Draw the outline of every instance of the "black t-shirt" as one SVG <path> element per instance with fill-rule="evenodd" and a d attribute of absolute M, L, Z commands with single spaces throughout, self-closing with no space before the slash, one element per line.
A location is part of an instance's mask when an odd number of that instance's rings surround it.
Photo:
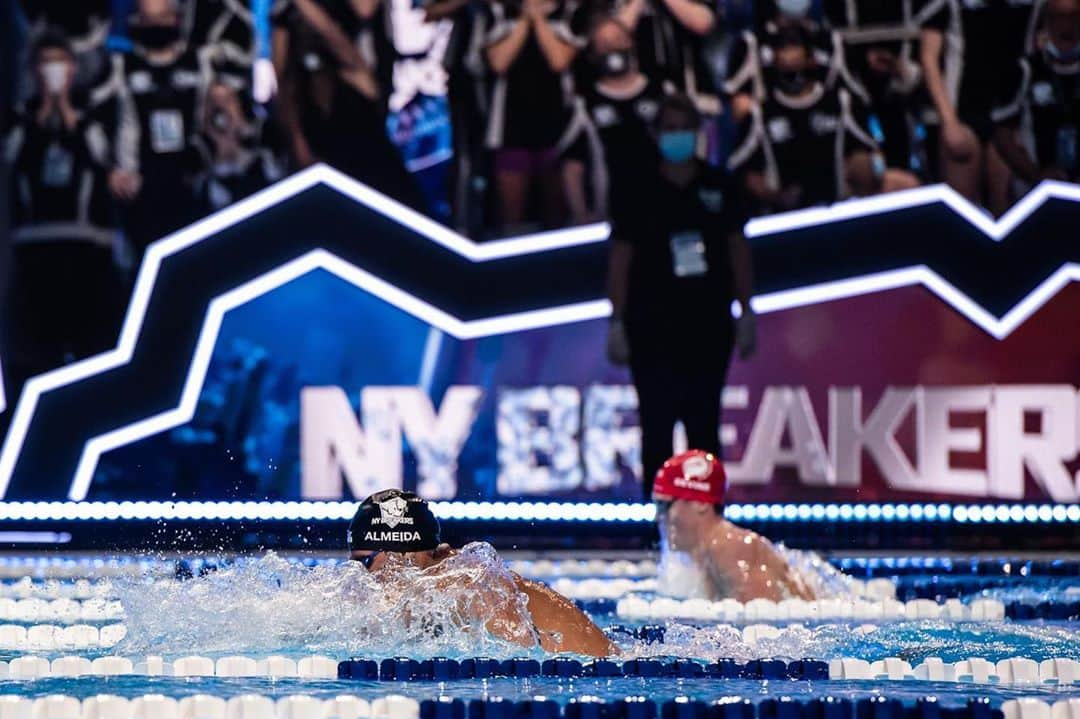
<path fill-rule="evenodd" d="M 944 36 L 942 62 L 948 90 L 959 113 L 964 121 L 977 125 L 988 122 L 990 111 L 998 94 L 1000 78 L 1023 53 L 1034 0 L 925 0 L 917 15 L 922 21 L 922 26 L 940 31 Z"/>
<path fill-rule="evenodd" d="M 1063 67 L 1052 63 L 1043 52 L 1036 52 L 1019 61 L 1013 71 L 1007 74 L 1002 84 L 1004 89 L 1001 101 L 993 114 L 994 122 L 1022 128 L 1035 152 L 1036 164 L 1041 168 L 1056 167 L 1066 173 L 1071 181 L 1080 180 L 1080 167 L 1077 156 L 1080 127 L 1080 61 Z"/>
<path fill-rule="evenodd" d="M 657 155 L 651 129 L 663 99 L 663 91 L 658 81 L 645 79 L 638 88 L 622 95 L 606 90 L 602 84 L 594 83 L 584 94 L 590 117 L 603 145 L 605 161 L 610 182 L 616 182 L 643 169 L 655 165 Z"/>
<path fill-rule="evenodd" d="M 69 129 L 55 116 L 43 126 L 36 121 L 36 114 L 39 103 L 35 97 L 24 111 L 19 112 L 5 143 L 6 158 L 12 169 L 11 193 L 12 223 L 16 243 L 64 239 L 83 239 L 102 244 L 110 244 L 113 236 L 107 230 L 111 225 L 109 198 L 105 186 L 105 171 L 109 163 L 107 139 L 101 125 L 83 112 L 74 127 Z"/>
<path fill-rule="evenodd" d="M 740 230 L 744 219 L 740 195 L 732 179 L 720 171 L 702 164 L 697 177 L 686 187 L 678 186 L 660 176 L 656 165 L 612 196 L 611 216 L 612 240 L 633 246 L 625 320 L 639 360 L 642 352 L 670 353 L 670 346 L 642 346 L 641 339 L 661 335 L 670 337 L 677 343 L 684 339 L 703 356 L 714 356 L 712 350 L 727 350 L 727 332 L 717 331 L 729 326 L 732 288 L 729 235 Z"/>
<path fill-rule="evenodd" d="M 729 158 L 729 167 L 734 171 L 761 171 L 773 187 L 782 190 L 796 185 L 802 188 L 801 206 L 834 203 L 845 196 L 844 159 L 855 150 L 873 151 L 877 146 L 858 119 L 852 100 L 845 90 L 829 91 L 818 85 L 812 94 L 794 101 L 774 90 L 744 124 L 741 141 Z"/>
<path fill-rule="evenodd" d="M 775 67 L 776 50 L 783 35 L 783 29 L 777 22 L 767 21 L 757 32 L 745 31 L 733 42 L 728 55 L 726 73 L 722 89 L 726 95 L 747 94 L 760 103 L 768 93 L 771 75 Z M 853 80 L 846 65 L 842 44 L 838 35 L 809 19 L 796 20 L 803 28 L 810 41 L 814 63 L 813 77 L 830 89 L 839 85 L 860 96 L 864 93 L 861 86 Z"/>
<path fill-rule="evenodd" d="M 702 38 L 680 24 L 662 0 L 648 0 L 635 29 L 635 45 L 640 71 L 647 76 L 667 84 L 699 101 L 707 111 L 716 101 L 717 90 L 713 72 L 705 56 Z M 573 18 L 574 30 L 583 36 L 587 35 L 589 22 L 595 14 L 614 14 L 627 4 L 628 0 L 587 0 L 576 7 Z M 694 0 L 712 11 L 714 5 L 706 0 Z"/>
<path fill-rule="evenodd" d="M 118 131 L 117 150 L 121 166 L 138 168 L 146 181 L 189 175 L 200 164 L 191 142 L 198 131 L 209 78 L 209 66 L 207 58 L 188 48 L 170 63 L 155 63 L 137 50 L 127 55 L 117 55 L 114 60 L 120 79 L 120 126 Z"/>
<path fill-rule="evenodd" d="M 487 143 L 491 148 L 522 148 L 536 150 L 555 147 L 565 135 L 571 118 L 573 83 L 569 72 L 556 73 L 550 67 L 535 37 L 534 31 L 530 29 L 529 35 L 519 53 L 505 73 L 494 77 L 491 96 Z M 521 5 L 502 2 L 491 2 L 488 6 L 486 46 L 496 44 L 509 35 L 521 14 Z M 580 47 L 584 45 L 584 39 L 573 34 L 570 27 L 568 6 L 562 1 L 554 3 L 547 20 L 556 34 L 565 42 Z"/>
<path fill-rule="evenodd" d="M 248 196 L 280 179 L 284 174 L 279 164 L 270 152 L 264 148 L 244 148 L 238 157 L 228 162 L 215 161 L 213 140 L 200 135 L 195 142 L 204 158 L 204 171 L 196 178 L 195 193 L 198 200 L 208 211 L 217 211 Z"/>

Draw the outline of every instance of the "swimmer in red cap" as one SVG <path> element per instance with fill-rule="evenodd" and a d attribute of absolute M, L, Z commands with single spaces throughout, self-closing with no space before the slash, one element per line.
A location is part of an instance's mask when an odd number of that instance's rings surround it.
<path fill-rule="evenodd" d="M 727 479 L 723 464 L 715 455 L 699 450 L 691 450 L 667 460 L 656 475 L 652 496 L 656 504 L 662 551 L 659 588 L 663 593 L 712 599 L 732 598 L 744 602 L 758 597 L 777 601 L 788 598 L 815 599 L 814 592 L 769 540 L 751 531 L 737 526 L 724 518 L 723 510 Z"/>

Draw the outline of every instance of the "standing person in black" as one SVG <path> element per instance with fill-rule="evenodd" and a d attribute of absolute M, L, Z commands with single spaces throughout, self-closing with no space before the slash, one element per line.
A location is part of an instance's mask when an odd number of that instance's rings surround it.
<path fill-rule="evenodd" d="M 489 69 L 493 76 L 486 144 L 493 152 L 494 173 L 502 230 L 507 231 L 521 230 L 530 217 L 530 199 L 538 195 L 539 212 L 534 214 L 546 228 L 560 227 L 565 220 L 567 203 L 563 172 L 567 152 L 575 136 L 571 64 L 586 41 L 571 31 L 570 10 L 566 0 L 493 0 L 487 7 L 485 53 Z"/>
<path fill-rule="evenodd" d="M 701 112 L 709 116 L 719 114 L 720 108 L 713 71 L 706 58 L 704 48 L 705 39 L 712 33 L 716 26 L 715 4 L 704 0 L 586 0 L 581 6 L 590 14 L 598 9 L 613 16 L 634 35 L 641 71 L 647 76 L 661 81 L 666 87 L 689 96 Z"/>
<path fill-rule="evenodd" d="M 992 115 L 996 125 L 994 140 L 1001 155 L 1020 179 L 1032 186 L 1043 178 L 1077 182 L 1080 178 L 1080 69 L 1080 0 L 1047 0 L 1044 11 L 1045 37 L 1044 47 L 1021 59 L 1007 80 L 1002 102 Z M 1017 129 L 1025 136 L 1020 140 Z"/>
<path fill-rule="evenodd" d="M 602 148 L 605 173 L 597 189 L 597 204 L 600 211 L 606 214 L 610 184 L 635 178 L 641 169 L 655 166 L 657 150 L 652 135 L 653 125 L 664 96 L 661 80 L 647 76 L 640 70 L 632 33 L 615 17 L 602 14 L 594 16 L 589 34 L 588 59 L 592 69 L 589 83 L 582 91 L 591 120 L 597 131 Z"/>
<path fill-rule="evenodd" d="M 105 177 L 110 160 L 107 136 L 96 118 L 86 110 L 85 93 L 75 86 L 77 59 L 63 34 L 48 30 L 40 35 L 33 52 L 32 66 L 39 90 L 19 111 L 4 144 L 6 162 L 11 166 L 11 234 L 13 242 L 12 283 L 3 303 L 3 369 L 9 397 L 17 397 L 17 389 L 29 377 L 115 346 L 119 322 L 120 282 L 113 260 L 117 234 L 113 225 Z"/>
<path fill-rule="evenodd" d="M 741 230 L 745 219 L 735 182 L 693 156 L 702 119 L 692 101 L 684 95 L 671 95 L 662 102 L 654 126 L 659 153 L 657 162 L 634 183 L 619 184 L 612 198 L 609 291 L 613 312 L 608 338 L 608 357 L 614 364 L 629 364 L 638 396 L 641 431 L 644 496 L 650 498 L 652 479 L 663 462 L 673 453 L 672 439 L 675 422 L 682 420 L 690 446 L 719 454 L 720 399 L 733 347 L 737 346 L 741 357 L 751 356 L 755 345 L 755 318 L 750 305 L 752 274 L 750 251 Z M 737 322 L 731 318 L 731 300 L 737 300 L 742 311 Z"/>
<path fill-rule="evenodd" d="M 206 59 L 182 39 L 180 11 L 174 0 L 139 0 L 137 13 L 130 26 L 134 49 L 129 55 L 114 55 L 114 74 L 110 89 L 119 108 L 115 143 L 118 168 L 110 174 L 109 183 L 114 196 L 123 203 L 125 229 L 136 257 L 140 257 L 148 245 L 197 219 L 198 213 L 192 190 L 192 181 L 201 164 L 194 143 L 210 74 Z"/>
<path fill-rule="evenodd" d="M 761 18 L 755 29 L 743 31 L 732 43 L 727 60 L 727 70 L 722 89 L 730 98 L 733 120 L 742 122 L 751 112 L 755 104 L 763 102 L 769 93 L 769 76 L 774 73 L 778 49 L 783 42 L 794 33 L 804 36 L 810 49 L 813 75 L 829 90 L 842 87 L 864 102 L 868 100 L 863 89 L 853 78 L 846 64 L 843 44 L 838 33 L 828 30 L 809 15 L 810 3 L 805 0 L 779 3 L 765 0 L 754 5 Z"/>
<path fill-rule="evenodd" d="M 1023 53 L 1028 19 L 1032 10 L 1032 0 L 922 0 L 923 5 L 917 14 L 921 24 L 920 55 L 925 84 L 937 113 L 940 174 L 943 180 L 972 202 L 983 206 L 996 215 L 1003 213 L 1010 203 L 1008 169 L 992 144 L 993 124 L 990 114 L 999 91 L 998 83 Z"/>
<path fill-rule="evenodd" d="M 280 87 L 275 109 L 294 165 L 297 169 L 322 161 L 408 206 L 424 212 L 425 203 L 398 150 L 387 136 L 385 102 L 389 89 L 382 86 L 375 68 L 360 53 L 355 41 L 364 24 L 350 2 L 330 2 L 326 0 L 279 0 L 272 8 L 272 56 Z"/>
<path fill-rule="evenodd" d="M 917 0 L 826 0 L 824 8 L 829 24 L 839 33 L 844 49 L 847 64 L 856 80 L 865 90 L 865 98 L 878 127 L 879 141 L 887 164 L 893 167 L 926 169 L 918 136 L 919 123 L 926 121 L 929 99 L 923 86 L 918 44 L 919 30 L 916 20 Z"/>
<path fill-rule="evenodd" d="M 739 172 L 750 196 L 756 203 L 756 211 L 776 212 L 811 206 L 832 204 L 853 195 L 861 196 L 910 188 L 918 185 L 917 179 L 907 171 L 888 167 L 863 123 L 858 102 L 843 88 L 828 90 L 816 71 L 812 46 L 805 33 L 796 30 L 785 34 L 778 40 L 774 66 L 767 76 L 768 94 L 744 124 L 741 140 L 728 159 L 729 169 Z"/>
<path fill-rule="evenodd" d="M 212 83 L 208 92 L 202 131 L 195 141 L 203 158 L 203 169 L 195 179 L 195 192 L 200 203 L 207 212 L 219 210 L 246 197 L 280 179 L 283 173 L 272 152 L 259 144 L 255 126 L 245 113 L 240 97 L 229 83 L 218 79 Z"/>

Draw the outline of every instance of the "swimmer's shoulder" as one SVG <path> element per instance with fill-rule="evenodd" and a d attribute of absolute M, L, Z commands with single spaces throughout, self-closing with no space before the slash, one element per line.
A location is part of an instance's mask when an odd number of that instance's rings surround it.
<path fill-rule="evenodd" d="M 743 548 L 749 549 L 760 536 L 752 531 L 739 526 L 723 518 L 718 518 L 715 524 L 711 529 L 710 544 L 713 549 L 729 554 L 733 552 L 742 553 Z"/>
<path fill-rule="evenodd" d="M 517 587 L 528 597 L 528 606 L 535 630 L 544 649 L 555 652 L 569 652 L 593 656 L 610 656 L 618 653 L 618 649 L 585 613 L 580 610 L 574 602 L 542 582 L 526 579 L 514 573 L 513 577 Z"/>
<path fill-rule="evenodd" d="M 545 583 L 530 579 L 525 578 L 513 572 L 511 574 L 515 584 L 519 590 L 527 594 L 531 599 L 535 596 L 544 600 L 558 604 L 569 606 L 576 606 L 564 596 L 553 589 Z"/>

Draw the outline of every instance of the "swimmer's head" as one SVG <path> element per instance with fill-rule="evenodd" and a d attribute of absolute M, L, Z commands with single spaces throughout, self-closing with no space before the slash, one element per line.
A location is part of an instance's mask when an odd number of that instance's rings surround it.
<path fill-rule="evenodd" d="M 373 494 L 362 502 L 349 526 L 347 537 L 351 559 L 362 562 L 368 569 L 375 569 L 383 565 L 389 557 L 399 555 L 403 560 L 422 568 L 438 562 L 450 554 L 450 546 L 441 543 L 439 522 L 432 512 L 427 502 L 414 493 L 389 488 Z"/>
<path fill-rule="evenodd" d="M 701 520 L 722 514 L 727 485 L 727 478 L 722 462 L 713 454 L 699 450 L 690 450 L 666 461 L 657 474 L 654 483 L 652 497 L 657 507 L 657 514 L 662 536 L 666 545 L 673 549 L 689 551 L 697 540 L 697 526 Z"/>
<path fill-rule="evenodd" d="M 723 505 L 727 487 L 727 478 L 722 462 L 713 454 L 700 450 L 689 450 L 666 461 L 657 473 L 653 486 L 653 501 L 666 502 L 684 500 L 714 505 Z"/>

